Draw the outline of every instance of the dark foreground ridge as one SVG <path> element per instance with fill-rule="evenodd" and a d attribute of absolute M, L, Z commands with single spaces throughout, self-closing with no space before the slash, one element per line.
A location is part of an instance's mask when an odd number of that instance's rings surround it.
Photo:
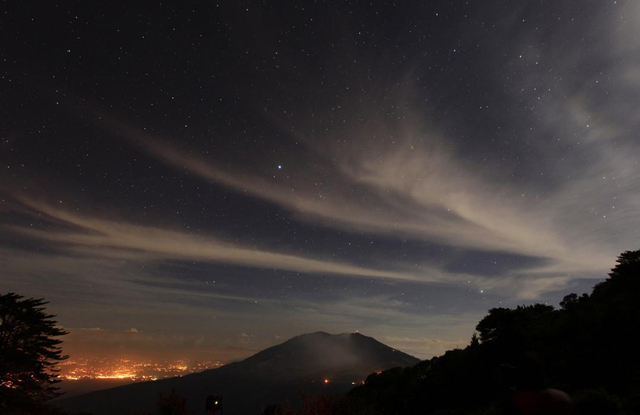
<path fill-rule="evenodd" d="M 154 411 L 160 393 L 168 393 L 173 389 L 180 395 L 186 398 L 188 406 L 197 413 L 203 412 L 207 395 L 213 394 L 223 396 L 228 413 L 239 415 L 246 414 L 258 414 L 269 405 L 287 401 L 298 402 L 301 390 L 311 394 L 343 394 L 353 387 L 354 383 L 360 383 L 371 373 L 395 367 L 406 367 L 415 365 L 420 360 L 393 349 L 370 337 L 355 333 L 333 335 L 322 332 L 318 332 L 295 337 L 281 344 L 264 350 L 240 362 L 182 377 L 133 384 L 61 400 L 57 403 L 70 412 L 90 412 L 96 415 L 119 414 Z"/>
<path fill-rule="evenodd" d="M 332 410 L 332 414 L 368 415 L 387 414 L 469 414 L 474 415 L 527 414 L 620 415 L 640 414 L 640 357 L 637 340 L 640 334 L 640 251 L 622 253 L 607 280 L 595 286 L 591 295 L 568 294 L 557 308 L 542 304 L 520 306 L 515 309 L 495 308 L 477 324 L 477 333 L 464 350 L 454 350 L 406 369 L 393 369 L 369 377 L 365 385 L 355 388 Z M 572 401 L 573 408 L 562 408 L 563 395 Z M 539 409 L 556 398 L 556 408 L 552 410 Z"/>

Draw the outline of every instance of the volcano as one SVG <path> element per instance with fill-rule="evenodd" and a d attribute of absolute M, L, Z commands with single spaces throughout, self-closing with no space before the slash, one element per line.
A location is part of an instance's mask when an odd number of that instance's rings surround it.
<path fill-rule="evenodd" d="M 58 404 L 65 410 L 71 412 L 89 412 L 95 415 L 107 415 L 149 411 L 154 412 L 159 393 L 168 393 L 173 389 L 187 400 L 189 407 L 197 413 L 203 413 L 207 396 L 215 395 L 222 396 L 225 414 L 259 414 L 268 405 L 289 401 L 295 404 L 299 399 L 301 393 L 314 394 L 327 393 L 333 395 L 342 394 L 363 381 L 371 373 L 395 367 L 413 366 L 419 359 L 389 347 L 372 338 L 357 333 L 333 334 L 318 332 L 297 336 L 283 343 L 264 350 L 244 360 L 206 371 L 181 377 L 132 384 L 60 400 Z"/>

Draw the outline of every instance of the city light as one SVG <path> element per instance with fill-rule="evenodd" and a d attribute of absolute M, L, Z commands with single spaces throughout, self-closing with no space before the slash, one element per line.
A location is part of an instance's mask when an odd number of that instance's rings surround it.
<path fill-rule="evenodd" d="M 103 359 L 99 358 L 89 359 L 78 358 L 67 360 L 60 365 L 61 370 L 59 378 L 63 380 L 71 381 L 85 379 L 129 379 L 133 381 L 143 381 L 174 377 L 216 368 L 222 365 L 219 361 L 191 361 L 187 360 L 167 361 L 160 361 L 125 359 Z"/>

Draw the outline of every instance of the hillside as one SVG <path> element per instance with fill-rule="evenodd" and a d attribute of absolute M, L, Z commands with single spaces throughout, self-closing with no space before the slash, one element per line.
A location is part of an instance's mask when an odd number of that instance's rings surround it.
<path fill-rule="evenodd" d="M 409 368 L 387 370 L 369 377 L 365 384 L 350 391 L 333 414 L 365 415 L 410 414 L 468 414 L 487 415 L 511 413 L 552 413 L 548 412 L 532 412 L 532 406 L 524 407 L 524 397 L 550 389 L 560 390 L 569 395 L 574 407 L 573 415 L 640 414 L 640 357 L 635 339 L 640 337 L 640 251 L 627 251 L 620 255 L 608 278 L 595 286 L 591 294 L 565 296 L 558 309 L 544 303 L 514 308 L 494 308 L 477 326 L 478 335 L 472 338 L 469 346 L 462 350 L 453 350 Z"/>
<path fill-rule="evenodd" d="M 276 346 L 264 350 L 242 361 L 188 376 L 134 384 L 65 399 L 58 401 L 62 408 L 71 412 L 90 412 L 96 415 L 106 415 L 121 414 L 155 409 L 157 399 L 160 393 L 168 393 L 172 388 L 187 399 L 188 405 L 198 413 L 203 410 L 206 397 L 211 394 L 222 395 L 225 410 L 234 414 L 256 414 L 269 404 L 298 400 L 300 392 L 342 394 L 366 378 L 370 373 L 400 366 L 412 366 L 420 360 L 385 345 L 372 338 L 356 333 L 333 335 L 321 332 L 298 336 Z"/>

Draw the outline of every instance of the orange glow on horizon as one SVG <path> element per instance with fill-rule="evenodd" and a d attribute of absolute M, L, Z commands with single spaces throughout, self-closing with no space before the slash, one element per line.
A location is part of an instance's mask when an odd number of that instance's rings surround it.
<path fill-rule="evenodd" d="M 133 373 L 115 373 L 113 374 L 104 374 L 96 375 L 95 378 L 98 379 L 126 379 L 128 378 L 133 380 L 136 379 L 136 375 Z"/>
<path fill-rule="evenodd" d="M 191 361 L 187 360 L 165 361 L 138 361 L 134 359 L 108 359 L 96 358 L 92 359 L 80 358 L 63 362 L 60 366 L 61 372 L 59 376 L 61 380 L 101 379 L 141 381 L 155 380 L 163 378 L 180 376 L 223 366 L 219 361 Z"/>

